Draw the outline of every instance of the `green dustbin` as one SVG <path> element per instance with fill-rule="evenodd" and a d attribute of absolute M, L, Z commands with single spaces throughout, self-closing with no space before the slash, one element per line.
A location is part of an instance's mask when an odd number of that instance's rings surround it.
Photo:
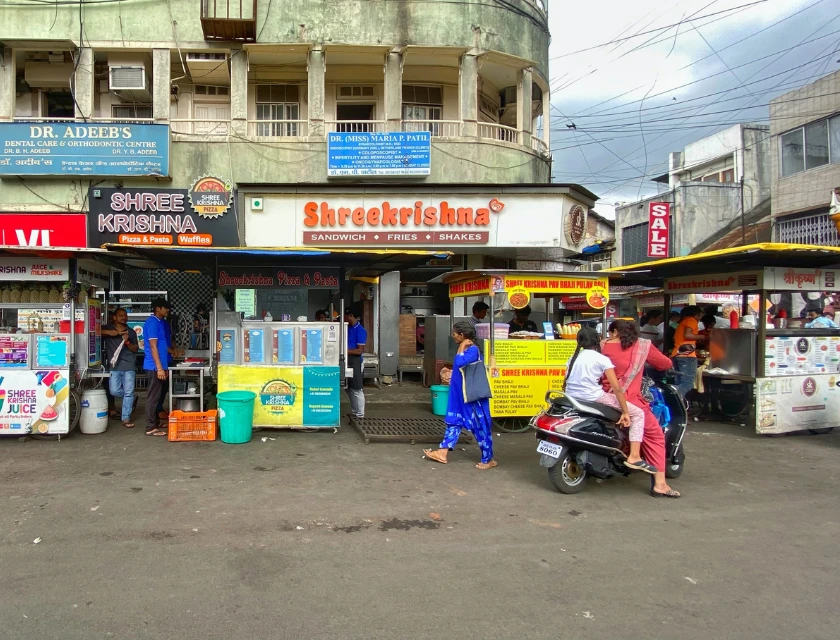
<path fill-rule="evenodd" d="M 234 390 L 221 392 L 217 394 L 220 423 L 221 439 L 224 443 L 235 444 L 247 443 L 251 440 L 252 436 L 254 409 L 254 403 L 256 396 L 255 392 Z"/>
<path fill-rule="evenodd" d="M 432 414 L 439 416 L 445 416 L 447 412 L 448 400 L 449 399 L 450 387 L 445 385 L 434 385 L 430 387 L 432 402 Z"/>

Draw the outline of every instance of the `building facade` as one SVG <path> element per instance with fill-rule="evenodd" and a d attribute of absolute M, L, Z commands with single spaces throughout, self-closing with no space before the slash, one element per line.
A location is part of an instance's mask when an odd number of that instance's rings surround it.
<path fill-rule="evenodd" d="M 669 256 L 681 256 L 705 250 L 730 234 L 734 235 L 736 243 L 756 241 L 762 219 L 769 216 L 770 180 L 771 174 L 769 128 L 763 125 L 739 124 L 687 145 L 683 151 L 670 153 L 669 172 L 655 179 L 664 189 L 658 194 L 632 203 L 622 203 L 616 207 L 616 248 L 615 263 L 627 265 L 648 261 L 649 219 L 649 205 L 653 202 L 670 203 Z"/>
<path fill-rule="evenodd" d="M 840 71 L 828 75 L 808 85 L 780 96 L 770 103 L 771 142 L 773 238 L 779 242 L 840 246 L 840 236 L 834 223 L 829 217 L 832 192 L 840 186 Z"/>

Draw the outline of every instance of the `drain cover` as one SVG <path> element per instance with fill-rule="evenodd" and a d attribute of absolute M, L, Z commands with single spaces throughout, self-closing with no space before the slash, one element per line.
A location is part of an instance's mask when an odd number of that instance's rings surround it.
<path fill-rule="evenodd" d="M 408 442 L 412 444 L 421 443 L 438 444 L 443 437 L 446 427 L 442 420 L 434 418 L 368 418 L 358 419 L 351 416 L 351 423 L 363 436 L 366 444 L 373 442 Z M 459 440 L 460 444 L 468 444 L 472 442 L 472 437 L 467 431 L 463 431 Z"/>

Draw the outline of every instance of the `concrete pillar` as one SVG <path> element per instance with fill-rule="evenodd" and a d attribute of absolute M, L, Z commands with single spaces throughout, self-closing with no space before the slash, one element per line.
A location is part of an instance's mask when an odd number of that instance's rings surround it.
<path fill-rule="evenodd" d="M 478 57 L 470 52 L 461 57 L 459 86 L 460 92 L 460 113 L 462 124 L 462 130 L 461 135 L 465 137 L 474 137 L 478 135 Z"/>
<path fill-rule="evenodd" d="M 87 47 L 78 49 L 76 54 L 79 58 L 75 73 L 73 80 L 73 88 L 75 99 L 75 118 L 90 119 L 94 114 L 94 52 L 92 48 Z"/>
<path fill-rule="evenodd" d="M 325 51 L 317 44 L 309 53 L 307 69 L 308 73 L 308 104 L 309 136 L 325 136 Z"/>
<path fill-rule="evenodd" d="M 384 87 L 385 123 L 386 131 L 400 131 L 402 126 L 402 55 L 397 52 L 390 52 L 386 55 L 385 64 Z"/>
<path fill-rule="evenodd" d="M 231 131 L 235 136 L 247 137 L 248 77 L 248 51 L 241 51 L 231 56 Z"/>
<path fill-rule="evenodd" d="M 153 49 L 153 117 L 155 122 L 165 124 L 169 122 L 170 116 L 171 70 L 171 57 L 169 49 Z"/>
<path fill-rule="evenodd" d="M 0 120 L 10 120 L 14 117 L 15 109 L 15 76 L 16 72 L 15 55 L 15 50 L 4 46 L 0 51 L 2 55 L 2 64 L 0 64 Z"/>
<path fill-rule="evenodd" d="M 550 97 L 550 91 L 547 89 L 543 89 L 542 94 L 543 130 L 543 140 L 550 155 L 550 104 L 551 106 Z"/>
<path fill-rule="evenodd" d="M 532 97 L 533 73 L 531 68 L 519 70 L 518 76 L 517 93 L 517 128 L 520 133 L 519 140 L 520 144 L 530 147 L 531 141 L 530 142 L 532 127 Z"/>
<path fill-rule="evenodd" d="M 672 189 L 679 185 L 680 181 L 680 177 L 675 172 L 679 171 L 682 167 L 682 152 L 671 152 L 669 155 L 669 188 Z"/>
<path fill-rule="evenodd" d="M 400 304 L 400 272 L 396 271 L 383 274 L 379 279 L 379 357 L 380 375 L 396 376 L 399 360 L 399 326 Z"/>

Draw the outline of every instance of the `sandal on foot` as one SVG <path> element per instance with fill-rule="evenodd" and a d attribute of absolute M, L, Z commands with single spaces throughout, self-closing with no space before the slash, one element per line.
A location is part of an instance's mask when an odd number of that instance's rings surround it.
<path fill-rule="evenodd" d="M 446 459 L 441 457 L 441 453 L 438 451 L 434 451 L 430 449 L 425 449 L 423 450 L 425 457 L 432 460 L 443 464 L 447 464 L 448 462 Z"/>
<path fill-rule="evenodd" d="M 111 410 L 110 412 L 109 410 L 109 419 L 115 420 L 119 420 L 121 416 L 119 412 L 115 410 Z"/>
<path fill-rule="evenodd" d="M 668 498 L 677 499 L 681 497 L 680 493 L 671 489 L 666 492 L 660 492 L 653 490 L 649 491 L 651 496 L 657 498 L 661 498 L 663 497 Z"/>
<path fill-rule="evenodd" d="M 630 463 L 626 459 L 623 464 L 628 468 L 644 472 L 652 475 L 658 473 L 658 469 L 657 469 L 645 461 L 643 460 L 634 463 Z"/>
<path fill-rule="evenodd" d="M 154 428 L 156 429 L 147 430 L 145 433 L 146 436 L 151 436 L 158 437 L 167 436 L 166 430 L 159 428 Z"/>
<path fill-rule="evenodd" d="M 124 421 L 123 423 L 124 427 L 128 428 L 132 428 L 136 425 L 130 421 Z"/>
<path fill-rule="evenodd" d="M 490 469 L 497 466 L 498 464 L 495 460 L 491 460 L 490 462 L 484 463 L 482 462 L 475 465 L 476 469 L 483 470 Z"/>

